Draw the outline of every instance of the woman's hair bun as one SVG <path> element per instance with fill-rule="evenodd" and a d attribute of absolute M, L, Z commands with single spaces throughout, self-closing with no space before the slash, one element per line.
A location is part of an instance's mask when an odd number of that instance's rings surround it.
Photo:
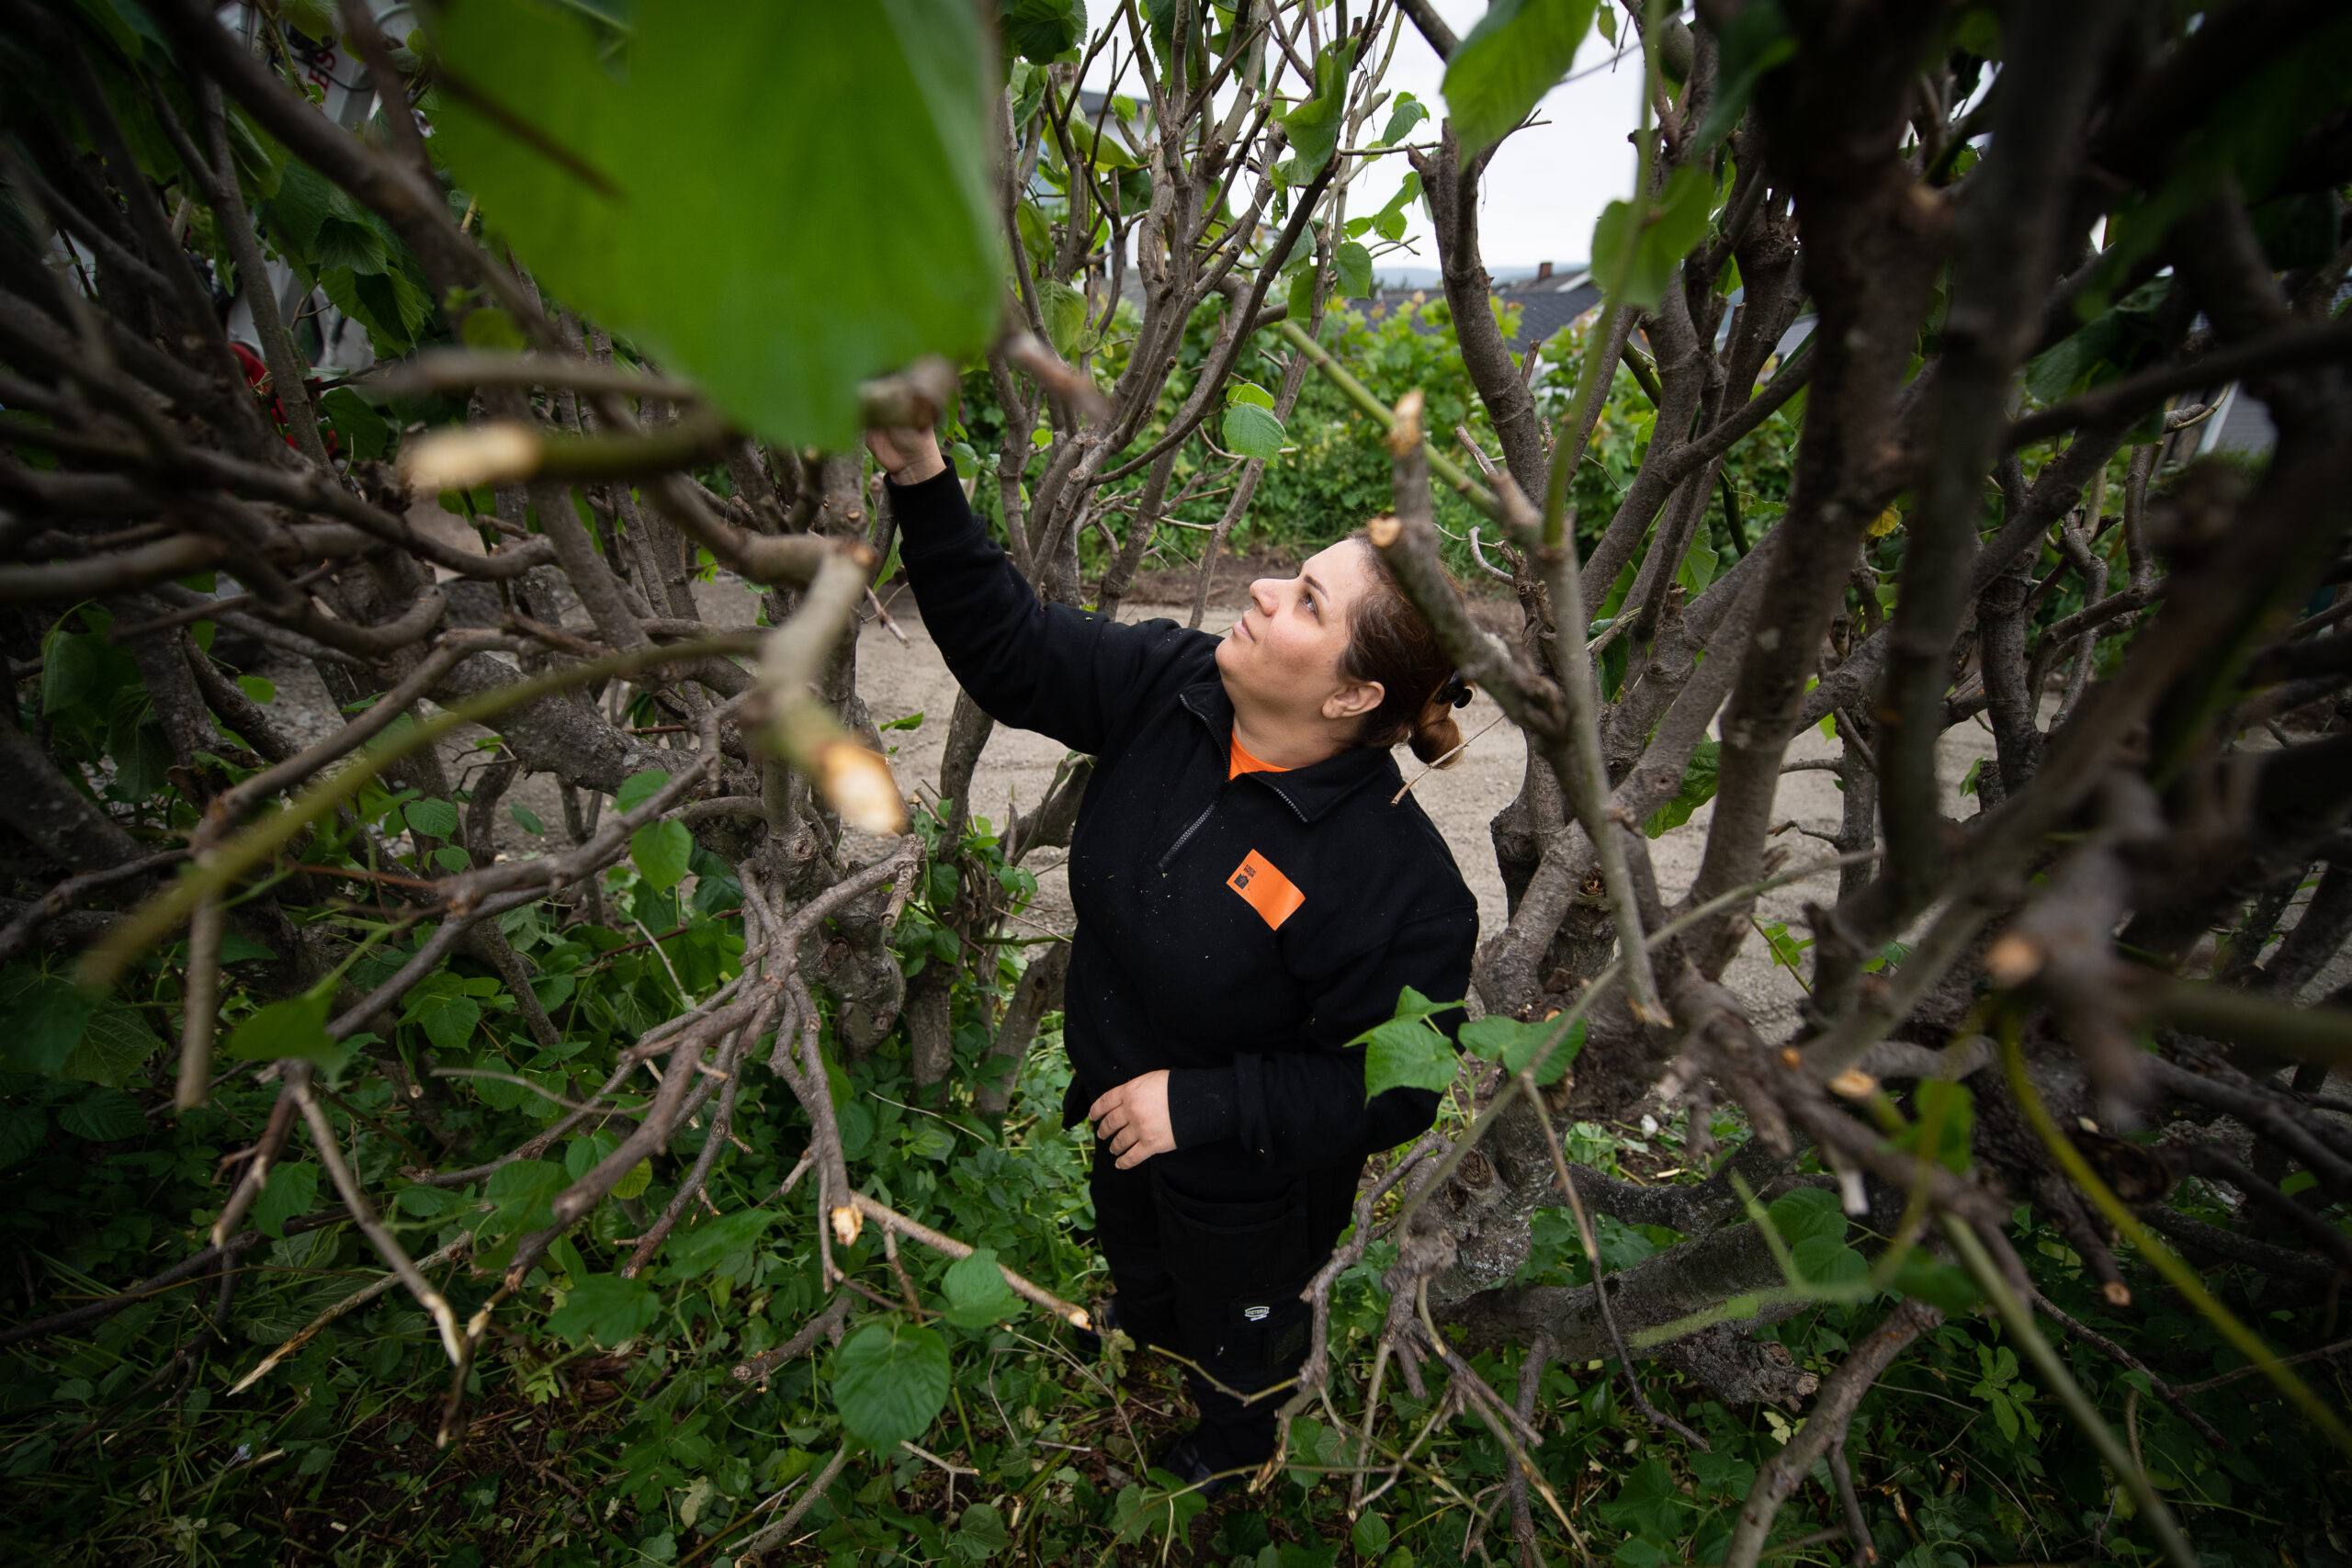
<path fill-rule="evenodd" d="M 1371 570 L 1370 589 L 1351 611 L 1351 637 L 1340 660 L 1340 671 L 1353 679 L 1379 682 L 1385 691 L 1379 705 L 1363 719 L 1358 744 L 1385 749 L 1405 741 L 1425 764 L 1457 754 L 1464 741 L 1453 712 L 1469 699 L 1469 689 L 1441 643 L 1429 619 L 1407 596 L 1365 530 L 1351 536 L 1363 543 Z M 1457 598 L 1461 591 L 1448 580 Z"/>
<path fill-rule="evenodd" d="M 1461 730 L 1453 716 L 1453 707 L 1449 701 L 1432 699 L 1415 723 L 1409 738 L 1410 749 L 1417 759 L 1426 764 L 1443 767 L 1452 765 L 1464 743 Z"/>

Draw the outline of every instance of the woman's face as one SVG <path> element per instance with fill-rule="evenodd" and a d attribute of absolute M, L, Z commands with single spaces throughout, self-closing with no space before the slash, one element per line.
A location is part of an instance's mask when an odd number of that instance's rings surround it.
<path fill-rule="evenodd" d="M 1238 707 L 1253 710 L 1278 723 L 1352 719 L 1377 707 L 1385 694 L 1379 682 L 1353 681 L 1340 673 L 1340 661 L 1351 637 L 1351 615 L 1366 594 L 1377 591 L 1366 545 L 1347 539 L 1308 558 L 1295 578 L 1264 578 L 1250 584 L 1250 605 L 1216 650 L 1221 678 Z"/>

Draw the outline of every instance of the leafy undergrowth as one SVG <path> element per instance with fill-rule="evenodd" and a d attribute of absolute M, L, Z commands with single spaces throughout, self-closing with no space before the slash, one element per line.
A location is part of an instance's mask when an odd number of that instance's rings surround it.
<path fill-rule="evenodd" d="M 842 1441 L 824 1347 L 748 1384 L 731 1367 L 786 1336 L 815 1304 L 814 1212 L 788 1201 L 757 1240 L 689 1280 L 655 1275 L 659 1314 L 610 1348 L 562 1335 L 563 1278 L 550 1274 L 494 1334 L 498 1352 L 473 1374 L 462 1440 L 435 1448 L 447 1372 L 424 1316 L 395 1293 L 338 1321 L 243 1396 L 224 1392 L 273 1346 L 377 1271 L 339 1228 L 288 1238 L 247 1278 L 227 1344 L 185 1291 L 134 1306 L 85 1339 L 19 1347 L 8 1368 L 6 1545 L 15 1560 L 67 1562 L 730 1562 L 780 1492 L 787 1507 Z M 1188 1418 L 1171 1368 L 1144 1359 L 1115 1385 L 1071 1355 L 1067 1332 L 1032 1316 L 977 1330 L 936 1325 L 952 1347 L 952 1397 L 921 1445 L 961 1474 L 912 1452 L 854 1459 L 770 1561 L 1248 1562 L 1254 1567 L 1459 1562 L 1480 1517 L 1498 1516 L 1484 1550 L 1510 1556 L 1502 1454 L 1471 1421 L 1442 1423 L 1420 1449 L 1427 1467 L 1350 1520 L 1347 1435 L 1303 1419 L 1284 1474 L 1211 1507 L 1153 1480 L 1142 1461 Z M 2124 1499 L 1988 1322 L 1964 1317 L 1937 1331 L 1871 1393 L 1849 1446 L 1882 1560 L 1909 1568 L 2143 1555 Z M 1649 1368 L 1651 1394 L 1708 1436 L 1711 1453 L 1652 1436 L 1600 1365 L 1546 1371 L 1541 1465 L 1594 1554 L 1630 1568 L 1719 1560 L 1738 1501 L 1794 1417 L 1773 1409 L 1724 1410 Z M 2234 1447 L 2216 1451 L 2154 1400 L 2134 1401 L 2138 1441 L 2211 1562 L 2333 1563 L 2341 1478 L 2246 1382 L 2197 1400 Z M 1066 1295 L 1094 1293 L 1075 1144 L 1036 1120 L 998 1143 L 959 1127 L 949 1153 L 927 1134 L 948 1124 L 891 1106 L 904 1085 L 877 1073 L 865 1091 L 891 1191 L 908 1210 L 961 1223 Z M 2153 1346 L 2171 1375 L 2229 1365 L 2201 1322 L 2148 1295 L 2136 1322 L 2104 1306 L 2061 1244 L 2037 1233 L 2039 1283 L 2068 1311 Z M 187 1133 L 51 1153 L 40 1174 L 111 1185 L 120 1213 L 199 1174 L 214 1156 Z M 1819 1475 L 1783 1511 L 1778 1562 L 1841 1562 L 1838 1505 Z M 1821 1366 L 1883 1314 L 1876 1305 L 1821 1308 L 1769 1330 L 1802 1362 Z M 1579 1150 L 1635 1176 L 1672 1169 L 1673 1129 L 1577 1127 Z M 1337 1292 L 1334 1340 L 1361 1351 L 1379 1321 L 1381 1246 Z M 1575 1282 L 1584 1275 L 1576 1244 L 1546 1220 L 1524 1279 Z M 1672 1235 L 1604 1223 L 1603 1258 L 1612 1269 L 1635 1263 Z M 1379 1427 L 1389 1438 L 1422 1431 L 1434 1404 L 1390 1382 Z M 2133 1381 L 2075 1344 L 2069 1359 L 2112 1415 Z M 866 1242 L 843 1256 L 853 1273 L 888 1294 L 888 1262 Z M 1028 1102 L 1050 1104 L 1059 1087 L 1049 1046 L 1031 1065 Z M 1361 1356 L 1351 1356 L 1333 1392 L 1351 1420 L 1362 1408 Z M 1577 1556 L 1538 1506 L 1544 1552 L 1555 1562 Z M 938 1269 L 907 1253 L 922 1297 L 938 1303 Z M 489 1292 L 461 1270 L 450 1283 L 462 1313 Z M 1498 1387 L 1515 1384 L 1510 1358 L 1477 1359 Z M 781 1129 L 741 1123 L 754 1145 Z"/>
<path fill-rule="evenodd" d="M 784 1190 L 808 1136 L 791 1096 L 752 1064 L 709 1195 L 637 1279 L 619 1269 L 697 1154 L 703 1128 L 641 1169 L 503 1302 L 463 1393 L 463 1435 L 436 1446 L 450 1375 L 430 1321 L 396 1288 L 328 1322 L 242 1393 L 239 1380 L 383 1270 L 346 1223 L 300 1224 L 332 1197 L 299 1142 L 271 1179 L 226 1318 L 213 1281 L 164 1290 L 81 1333 L 27 1339 L 0 1353 L 0 1547 L 9 1561 L 78 1563 L 732 1564 L 868 1420 L 833 1345 L 737 1377 L 823 1308 L 813 1182 Z M 854 1453 L 768 1555 L 772 1562 L 1239 1562 L 1261 1568 L 1514 1561 L 1503 1451 L 1476 1418 L 1434 1419 L 1444 1383 L 1383 1382 L 1374 1442 L 1412 1448 L 1412 1467 L 1351 1514 L 1355 1436 L 1321 1415 L 1297 1422 L 1284 1471 L 1211 1506 L 1149 1472 L 1148 1458 L 1190 1418 L 1171 1367 L 1145 1357 L 1117 1378 L 1078 1356 L 1066 1325 L 948 1278 L 948 1260 L 909 1243 L 900 1253 L 922 1317 L 896 1310 L 903 1287 L 872 1226 L 834 1258 L 863 1286 L 844 1331 L 893 1323 L 946 1383 L 913 1449 Z M 661 886 L 625 868 L 605 879 L 613 928 L 507 922 L 565 1036 L 560 1053 L 535 1046 L 489 969 L 460 958 L 417 987 L 375 1050 L 400 1053 L 430 1092 L 403 1099 L 386 1074 L 350 1075 L 328 1099 L 348 1154 L 416 1255 L 468 1242 L 473 1254 L 435 1268 L 461 1318 L 488 1302 L 517 1236 L 545 1224 L 548 1199 L 611 1146 L 609 1133 L 571 1140 L 469 1186 L 417 1179 L 519 1144 L 600 1077 L 619 1044 L 729 976 L 741 933 L 724 866 L 699 860 L 699 881 Z M 175 999 L 168 954 L 119 1011 L 81 1019 L 63 1069 L 0 1077 L 3 1289 L 19 1322 L 109 1294 L 196 1250 L 276 1094 L 245 1069 L 199 1111 L 171 1116 L 161 1038 Z M 2149 1556 L 2128 1502 L 1989 1319 L 1962 1313 L 1927 1337 L 1869 1394 L 1846 1447 L 1880 1562 L 1912 1568 Z M 971 1110 L 994 1007 L 1017 971 L 1013 959 L 956 985 L 958 1077 L 934 1108 L 919 1107 L 899 1037 L 840 1069 L 835 1099 L 855 1182 L 900 1213 L 972 1243 L 1070 1302 L 1101 1298 L 1081 1141 L 1057 1126 L 1067 1069 L 1050 1019 L 1001 1122 Z M 1539 1465 L 1592 1557 L 1631 1568 L 1719 1562 L 1740 1499 L 1801 1414 L 1714 1404 L 1657 1362 L 1642 1368 L 1650 1396 L 1707 1437 L 1707 1452 L 1648 1429 L 1607 1365 L 1552 1366 L 1541 1380 Z M 2127 1426 L 2210 1563 L 2335 1565 L 2345 1479 L 2257 1379 L 2231 1382 L 2193 1400 L 2232 1446 L 2216 1449 L 2107 1358 L 2071 1338 L 2061 1348 L 2109 1419 Z M 2135 1306 L 2111 1308 L 2056 1234 L 2019 1209 L 2020 1248 L 2048 1297 L 2185 1384 L 2230 1374 L 2236 1360 L 2154 1280 L 2133 1280 Z M 1332 1409 L 1360 1425 L 1390 1247 L 1377 1242 L 1334 1292 Z M 1566 1128 L 1569 1158 L 1645 1182 L 1694 1180 L 1679 1122 Z M 1764 1329 L 1801 1365 L 1824 1371 L 1893 1304 L 1883 1297 L 1810 1310 Z M 1775 1525 L 1774 1563 L 1849 1562 L 1826 1472 L 1804 1483 Z M 2288 1344 L 2322 1344 L 2335 1320 L 2328 1299 L 2225 1270 L 2213 1280 Z M 1772 1224 L 1835 1269 L 1847 1247 L 1873 1250 L 1816 1190 L 1775 1204 Z M 331 936 L 378 944 L 353 960 L 363 985 L 424 937 L 345 906 L 312 917 Z M 1566 1214 L 1539 1212 L 1522 1283 L 1580 1284 L 1588 1269 Z M 909 964 L 948 959 L 944 882 L 915 899 L 894 941 Z M 1603 1264 L 1625 1269 L 1680 1238 L 1602 1219 Z M 44 1028 L 51 976 L 10 971 L 12 1029 Z M 1547 1561 L 1577 1562 L 1578 1548 L 1539 1498 L 1533 1517 Z M 1495 1388 L 1517 1386 L 1514 1352 L 1472 1358 Z M 2222 1217 L 2192 1181 L 2174 1200 L 2191 1214 Z M 266 994 L 241 980 L 232 1026 Z M 380 822 L 405 809 L 390 795 L 362 804 Z"/>

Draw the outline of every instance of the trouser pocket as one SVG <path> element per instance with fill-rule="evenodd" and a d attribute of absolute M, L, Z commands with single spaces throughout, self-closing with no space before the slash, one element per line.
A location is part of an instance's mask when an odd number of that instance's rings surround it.
<path fill-rule="evenodd" d="M 1188 1197 L 1156 1178 L 1153 1183 L 1162 1255 L 1180 1289 L 1204 1301 L 1266 1300 L 1286 1288 L 1295 1293 L 1315 1269 L 1308 1215 L 1294 1190 L 1263 1201 L 1208 1201 Z"/>

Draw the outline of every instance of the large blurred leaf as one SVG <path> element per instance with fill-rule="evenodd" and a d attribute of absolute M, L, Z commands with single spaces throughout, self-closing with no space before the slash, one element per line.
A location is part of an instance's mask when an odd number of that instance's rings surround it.
<path fill-rule="evenodd" d="M 1720 33 L 1717 90 L 1695 140 L 1700 147 L 1711 147 L 1737 125 L 1756 85 L 1764 74 L 1793 57 L 1798 48 L 1778 0 L 1750 0 Z"/>
<path fill-rule="evenodd" d="M 855 434 L 858 383 L 933 350 L 956 355 L 978 346 L 994 326 L 1001 265 L 990 218 L 989 86 L 975 8 L 964 0 L 876 0 L 856 5 L 736 6 L 717 0 L 671 0 L 638 10 L 624 51 L 608 64 L 586 22 L 536 0 L 459 0 L 439 14 L 435 147 L 543 286 L 672 367 L 697 377 L 727 412 L 773 440 L 842 447 Z"/>
<path fill-rule="evenodd" d="M 946 1346 L 934 1331 L 894 1319 L 868 1325 L 853 1335 L 836 1354 L 831 1391 L 846 1431 L 871 1449 L 885 1455 L 895 1451 L 900 1442 L 918 1438 L 944 1407 L 949 1392 L 951 1366 Z"/>
<path fill-rule="evenodd" d="M 1449 61 L 1442 85 L 1450 119 L 1465 160 L 1510 133 L 1572 67 L 1577 50 L 1591 27 L 1596 0 L 1495 0 L 1480 21 L 1461 41 Z"/>
<path fill-rule="evenodd" d="M 2163 350 L 2162 310 L 2174 281 L 2161 277 L 2143 287 L 2027 363 L 2024 379 L 2027 392 L 2043 402 L 2051 402 L 2130 374 Z"/>
<path fill-rule="evenodd" d="M 1714 192 L 1713 182 L 1702 166 L 1686 165 L 1676 170 L 1635 231 L 1628 232 L 1634 209 L 1628 201 L 1611 201 L 1596 223 L 1592 243 L 1595 282 L 1630 305 L 1647 310 L 1658 304 L 1675 270 L 1686 254 L 1707 233 Z"/>
<path fill-rule="evenodd" d="M 2106 251 L 2092 280 L 2077 298 L 2076 310 L 2087 321 L 2103 311 L 2134 263 L 2159 248 L 2173 227 L 2230 182 L 2249 203 L 2271 197 L 2300 141 L 2352 102 L 2352 11 L 2338 6 L 2335 19 L 2295 39 L 2282 32 L 2275 57 L 2216 100 L 2179 139 L 2167 168 L 2142 199 L 2124 199 L 2109 213 Z"/>

